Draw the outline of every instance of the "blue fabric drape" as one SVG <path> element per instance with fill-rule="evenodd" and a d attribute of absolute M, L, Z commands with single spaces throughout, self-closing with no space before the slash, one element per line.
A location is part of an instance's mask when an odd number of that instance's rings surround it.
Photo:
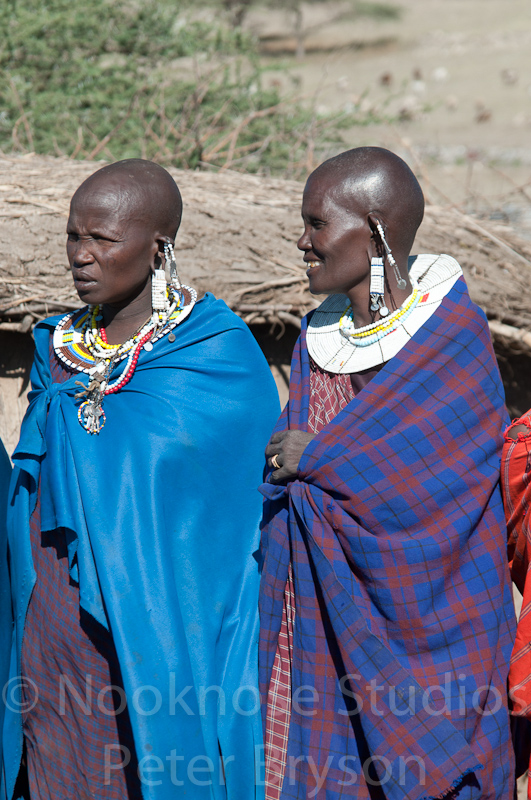
<path fill-rule="evenodd" d="M 142 789 L 145 800 L 165 800 L 175 797 L 246 799 L 261 795 L 255 784 L 255 756 L 260 754 L 261 737 L 257 696 L 257 618 L 258 568 L 253 552 L 257 549 L 263 451 L 278 412 L 277 394 L 268 366 L 246 325 L 221 302 L 208 293 L 176 331 L 176 341 L 160 340 L 150 353 L 142 352 L 133 379 L 119 393 L 105 398 L 106 425 L 99 436 L 89 436 L 77 422 L 76 375 L 62 385 L 51 382 L 48 344 L 57 319 L 42 322 L 35 330 L 36 350 L 29 406 L 16 452 L 9 519 L 16 640 L 14 674 L 19 673 L 24 620 L 35 579 L 28 530 L 40 476 L 42 530 L 66 529 L 72 577 L 79 583 L 80 605 L 112 633 L 121 667 L 138 757 L 150 771 Z M 20 766 L 21 722 L 12 713 L 6 724 L 6 770 L 9 792 Z M 224 771 L 220 770 L 220 752 L 227 760 Z"/>
<path fill-rule="evenodd" d="M 0 440 L 0 698 L 0 731 L 2 730 L 4 717 L 4 704 L 9 701 L 9 687 L 7 683 L 9 672 L 9 657 L 11 646 L 13 622 L 12 617 L 7 555 L 7 543 L 6 514 L 9 482 L 11 474 L 11 463 L 2 442 Z M 2 755 L 2 747 L 0 741 L 0 772 L 3 782 Z"/>

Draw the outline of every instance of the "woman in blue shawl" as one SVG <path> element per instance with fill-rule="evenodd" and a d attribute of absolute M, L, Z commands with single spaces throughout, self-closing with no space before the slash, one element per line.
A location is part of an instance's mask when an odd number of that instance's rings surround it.
<path fill-rule="evenodd" d="M 267 497 L 262 549 L 260 674 L 265 706 L 266 799 L 368 797 L 374 800 L 423 800 L 458 796 L 462 800 L 512 800 L 514 770 L 505 687 L 514 631 L 514 613 L 506 557 L 506 530 L 499 486 L 502 433 L 506 420 L 503 391 L 484 314 L 471 301 L 458 263 L 448 255 L 409 256 L 425 205 L 417 178 L 400 158 L 381 148 L 358 148 L 325 162 L 309 177 L 301 205 L 304 231 L 297 245 L 304 252 L 311 292 L 330 296 L 304 320 L 293 358 L 289 400 L 266 451 L 272 471 L 263 490 Z"/>
<path fill-rule="evenodd" d="M 31 800 L 103 800 L 193 798 L 252 800 L 261 792 L 255 769 L 262 757 L 257 690 L 257 538 L 261 457 L 277 413 L 277 393 L 266 363 L 246 325 L 210 293 L 201 299 L 177 277 L 173 244 L 181 216 L 181 198 L 173 178 L 156 163 L 130 159 L 100 169 L 77 190 L 70 205 L 67 252 L 76 288 L 85 306 L 72 314 L 43 321 L 35 330 L 36 351 L 29 406 L 15 453 L 9 515 L 9 541 L 15 632 L 11 664 L 11 679 L 19 679 L 18 708 L 7 709 L 4 730 L 5 798 L 18 798 L 21 759 L 27 764 Z"/>
<path fill-rule="evenodd" d="M 11 473 L 11 465 L 2 441 L 0 439 L 0 688 L 2 692 L 2 698 L 0 702 L 0 731 L 3 725 L 5 703 L 9 701 L 9 687 L 7 683 L 9 675 L 9 657 L 12 632 L 12 616 L 7 557 L 7 541 L 6 518 L 8 491 Z M 2 760 L 2 748 L 0 743 L 0 776 L 2 772 L 1 766 Z"/>

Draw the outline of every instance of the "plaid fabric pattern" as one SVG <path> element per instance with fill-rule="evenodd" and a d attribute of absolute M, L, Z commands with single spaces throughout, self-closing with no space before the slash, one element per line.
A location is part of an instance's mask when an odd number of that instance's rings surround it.
<path fill-rule="evenodd" d="M 293 654 L 293 630 L 295 607 L 292 570 L 291 563 L 285 589 L 281 625 L 270 684 L 268 689 L 265 740 L 265 774 L 266 800 L 279 800 L 286 768 L 289 728 L 291 713 L 291 677 Z M 317 433 L 337 415 L 355 395 L 349 375 L 332 374 L 320 369 L 310 358 L 310 406 L 308 427 L 311 432 Z"/>
<path fill-rule="evenodd" d="M 317 433 L 336 417 L 340 410 L 346 406 L 355 395 L 349 374 L 333 374 L 320 369 L 310 358 L 310 397 L 308 427 L 309 432 Z"/>
<path fill-rule="evenodd" d="M 282 799 L 314 797 L 330 800 L 345 797 L 421 800 L 441 797 L 460 786 L 459 798 L 512 799 L 514 772 L 506 696 L 506 681 L 514 629 L 514 615 L 505 551 L 505 527 L 499 484 L 499 461 L 506 416 L 502 388 L 484 316 L 470 300 L 464 281 L 460 278 L 427 323 L 306 448 L 297 480 L 282 488 L 267 483 L 261 488 L 266 497 L 262 552 L 260 672 L 263 695 L 269 684 L 281 621 L 284 591 L 291 556 L 296 603 L 292 681 L 293 702 Z M 289 403 L 276 428 L 308 429 L 310 370 L 303 327 L 293 360 Z"/>
<path fill-rule="evenodd" d="M 31 545 L 37 580 L 27 613 L 22 650 L 23 690 L 23 723 L 31 800 L 90 800 L 142 800 L 133 741 L 127 710 L 119 714 L 121 681 L 118 660 L 110 634 L 91 617 L 80 611 L 78 586 L 70 579 L 66 537 L 63 529 L 41 534 L 40 526 L 40 500 L 31 518 Z M 57 362 L 52 350 L 50 357 L 54 381 L 63 382 L 71 374 Z M 112 768 L 127 760 L 120 746 L 127 747 L 132 756 L 126 769 Z M 35 686 L 38 692 L 38 701 L 34 706 Z"/>
<path fill-rule="evenodd" d="M 293 632 L 295 603 L 292 570 L 290 565 L 284 595 L 281 625 L 270 683 L 268 690 L 266 724 L 264 740 L 265 766 L 265 792 L 266 800 L 277 800 L 280 796 L 285 772 L 291 708 L 291 675 L 293 656 Z"/>

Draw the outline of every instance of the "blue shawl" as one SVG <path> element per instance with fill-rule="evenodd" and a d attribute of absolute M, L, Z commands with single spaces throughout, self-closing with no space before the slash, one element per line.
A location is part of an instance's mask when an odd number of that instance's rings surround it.
<path fill-rule="evenodd" d="M 6 684 L 9 674 L 9 657 L 12 634 L 12 618 L 7 555 L 6 511 L 7 507 L 8 490 L 11 473 L 11 466 L 9 458 L 1 441 L 0 442 L 0 688 L 2 695 L 0 702 L 0 730 L 2 730 L 4 715 L 4 704 L 9 701 L 9 688 Z M 2 746 L 0 740 L 0 775 L 2 772 Z"/>
<path fill-rule="evenodd" d="M 133 379 L 119 393 L 105 398 L 106 425 L 99 435 L 88 435 L 78 422 L 75 382 L 79 374 L 60 384 L 52 382 L 49 364 L 50 337 L 59 318 L 43 321 L 35 330 L 36 351 L 29 406 L 14 459 L 16 465 L 11 486 L 9 529 L 16 636 L 12 674 L 19 675 L 24 621 L 35 579 L 29 535 L 29 519 L 35 505 L 40 477 L 42 531 L 65 528 L 72 576 L 79 584 L 80 606 L 111 631 L 119 658 L 138 758 L 152 756 L 164 765 L 142 789 L 145 800 L 167 800 L 178 797 L 246 799 L 255 798 L 255 756 L 261 743 L 257 695 L 257 563 L 252 553 L 257 549 L 263 451 L 278 412 L 277 392 L 267 364 L 246 325 L 221 302 L 208 293 L 175 331 L 177 341 L 159 340 L 151 352 L 142 351 Z M 22 739 L 20 717 L 12 712 L 5 727 L 5 763 L 9 798 L 19 769 Z M 208 757 L 214 768 L 208 773 L 193 772 L 208 762 L 192 762 L 196 756 Z M 176 750 L 178 785 L 171 781 L 170 756 Z M 219 752 L 229 760 L 222 775 Z"/>

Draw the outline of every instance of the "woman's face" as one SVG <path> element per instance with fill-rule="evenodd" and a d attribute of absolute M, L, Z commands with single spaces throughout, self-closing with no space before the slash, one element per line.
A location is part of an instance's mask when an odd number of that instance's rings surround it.
<path fill-rule="evenodd" d="M 76 193 L 72 200 L 67 228 L 67 253 L 77 293 L 84 303 L 126 306 L 144 290 L 150 277 L 158 247 L 154 233 L 135 209 L 135 204 L 122 192 L 111 189 L 106 193 L 101 187 L 93 191 L 87 190 Z"/>
<path fill-rule="evenodd" d="M 310 176 L 303 193 L 302 212 L 304 231 L 297 244 L 298 248 L 304 252 L 304 260 L 309 266 L 307 272 L 311 293 L 318 294 L 348 293 L 357 287 L 364 292 L 365 284 L 369 298 L 370 268 L 372 252 L 372 232 L 366 215 L 351 209 L 347 209 L 341 201 L 341 192 L 337 182 L 330 176 L 324 176 Z"/>

